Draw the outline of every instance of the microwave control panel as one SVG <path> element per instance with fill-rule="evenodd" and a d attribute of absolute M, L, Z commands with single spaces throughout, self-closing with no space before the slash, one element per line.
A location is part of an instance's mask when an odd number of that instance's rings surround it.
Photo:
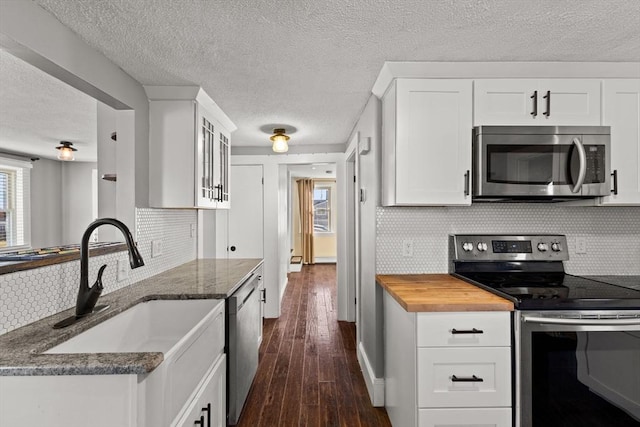
<path fill-rule="evenodd" d="M 451 235 L 451 243 L 454 248 L 454 261 L 564 261 L 569 259 L 566 236 L 562 235 L 470 235 Z"/>

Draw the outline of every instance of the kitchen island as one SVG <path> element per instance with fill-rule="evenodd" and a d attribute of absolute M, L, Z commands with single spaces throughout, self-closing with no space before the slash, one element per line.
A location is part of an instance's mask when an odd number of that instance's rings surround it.
<path fill-rule="evenodd" d="M 384 290 L 385 406 L 393 425 L 403 426 L 468 425 L 488 424 L 503 427 L 512 425 L 511 365 L 512 319 L 513 303 L 447 274 L 412 274 L 408 275 L 376 275 L 376 281 Z"/>
<path fill-rule="evenodd" d="M 152 371 L 163 362 L 163 352 L 137 353 L 56 354 L 47 354 L 43 352 L 91 328 L 139 303 L 152 300 L 207 299 L 223 299 L 229 297 L 262 263 L 263 259 L 197 259 L 114 292 L 101 296 L 98 303 L 111 305 L 108 310 L 90 316 L 64 329 L 53 329 L 54 324 L 74 313 L 75 307 L 17 329 L 0 336 L 0 376 L 51 375 L 99 375 L 122 374 L 144 374 Z"/>

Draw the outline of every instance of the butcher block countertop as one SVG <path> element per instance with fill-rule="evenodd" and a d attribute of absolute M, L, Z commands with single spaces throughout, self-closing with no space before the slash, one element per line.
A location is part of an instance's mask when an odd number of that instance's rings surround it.
<path fill-rule="evenodd" d="M 408 312 L 450 312 L 473 311 L 513 311 L 514 307 L 512 302 L 452 276 L 447 274 L 402 274 L 400 275 L 376 275 L 376 281 Z"/>

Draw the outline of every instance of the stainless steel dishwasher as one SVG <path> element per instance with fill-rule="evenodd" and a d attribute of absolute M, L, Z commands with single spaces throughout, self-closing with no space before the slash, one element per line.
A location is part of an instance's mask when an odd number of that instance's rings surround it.
<path fill-rule="evenodd" d="M 227 312 L 228 316 L 227 329 L 228 383 L 227 404 L 228 408 L 227 417 L 229 425 L 236 425 L 258 367 L 259 343 L 261 326 L 260 299 L 258 290 L 260 275 L 252 274 L 240 287 L 237 291 L 227 299 Z"/>

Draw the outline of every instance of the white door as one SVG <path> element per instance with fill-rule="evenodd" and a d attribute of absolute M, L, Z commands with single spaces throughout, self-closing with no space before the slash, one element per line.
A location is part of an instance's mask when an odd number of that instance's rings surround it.
<path fill-rule="evenodd" d="M 227 252 L 228 258 L 263 258 L 263 165 L 231 165 L 231 206 L 228 216 L 228 248 Z"/>

